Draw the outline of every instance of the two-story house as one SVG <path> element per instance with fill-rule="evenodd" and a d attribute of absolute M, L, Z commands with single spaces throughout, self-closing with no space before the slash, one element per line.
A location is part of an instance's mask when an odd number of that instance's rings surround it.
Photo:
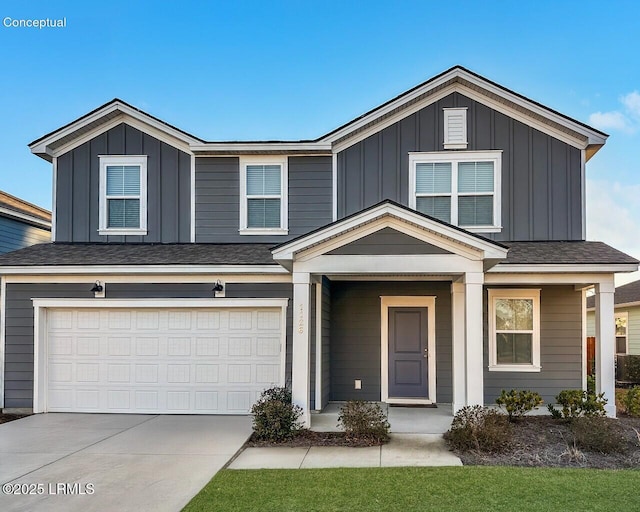
<path fill-rule="evenodd" d="M 312 410 L 320 410 L 330 401 L 361 399 L 400 404 L 452 404 L 453 412 L 468 404 L 492 403 L 503 387 L 538 390 L 549 403 L 561 389 L 585 387 L 585 289 L 596 286 L 598 389 L 609 397 L 608 414 L 614 415 L 613 273 L 637 270 L 638 261 L 600 242 L 585 242 L 585 164 L 605 143 L 607 135 L 460 67 L 454 67 L 317 139 L 296 141 L 206 142 L 116 99 L 31 143 L 30 151 L 53 164 L 53 242 L 0 257 L 2 297 L 2 400 L 5 408 L 33 408 L 34 412 L 246 413 L 262 389 L 272 384 L 289 384 L 308 424 Z"/>
<path fill-rule="evenodd" d="M 0 190 L 0 254 L 20 249 L 34 244 L 50 242 L 51 222 L 51 213 L 47 210 Z"/>

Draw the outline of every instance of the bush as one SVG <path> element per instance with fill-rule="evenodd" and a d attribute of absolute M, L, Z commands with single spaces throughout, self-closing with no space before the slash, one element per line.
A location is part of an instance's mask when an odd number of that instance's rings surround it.
<path fill-rule="evenodd" d="M 640 355 L 620 355 L 616 356 L 616 380 L 623 382 L 640 383 Z"/>
<path fill-rule="evenodd" d="M 574 438 L 575 445 L 583 449 L 607 454 L 612 453 L 621 453 L 625 451 L 626 447 L 626 441 L 623 433 L 619 425 L 615 424 L 608 418 L 600 416 L 586 416 L 574 418 L 570 424 L 570 428 Z"/>
<path fill-rule="evenodd" d="M 505 409 L 508 415 L 509 421 L 512 422 L 520 418 L 543 403 L 542 397 L 536 392 L 525 390 L 517 391 L 512 388 L 509 392 L 502 390 L 500 395 L 496 400 L 496 404 Z"/>
<path fill-rule="evenodd" d="M 596 392 L 596 380 L 595 375 L 587 375 L 587 392 L 591 394 L 595 394 Z"/>
<path fill-rule="evenodd" d="M 508 449 L 512 443 L 513 435 L 511 426 L 506 416 L 494 410 L 477 405 L 475 406 L 467 406 L 458 411 L 454 417 L 451 428 L 445 435 L 445 439 L 449 442 L 450 446 L 461 451 L 473 450 L 488 453 L 496 453 Z"/>
<path fill-rule="evenodd" d="M 622 404 L 626 413 L 631 416 L 638 417 L 640 416 L 640 386 L 634 386 L 634 387 L 626 391 L 622 398 Z"/>
<path fill-rule="evenodd" d="M 302 411 L 300 407 L 292 404 L 291 392 L 287 388 L 281 387 L 275 387 L 264 390 L 257 402 L 252 406 L 251 411 L 253 415 L 253 429 L 257 439 L 273 442 L 281 442 L 292 438 L 302 427 L 299 421 Z"/>
<path fill-rule="evenodd" d="M 557 403 L 562 406 L 561 416 L 566 419 L 571 419 L 583 416 L 605 416 L 605 411 L 604 407 L 608 401 L 604 397 L 604 393 L 596 395 L 583 390 L 571 389 L 567 390 L 562 390 L 556 397 Z M 557 416 L 552 413 L 555 418 Z"/>
<path fill-rule="evenodd" d="M 369 441 L 369 442 L 380 443 L 388 441 L 390 426 L 385 413 L 377 403 L 354 400 L 345 403 L 340 412 L 338 419 L 338 426 L 343 427 L 348 438 Z"/>
<path fill-rule="evenodd" d="M 557 409 L 551 404 L 547 404 L 547 408 L 550 414 L 554 419 L 558 420 L 563 418 L 562 412 Z"/>

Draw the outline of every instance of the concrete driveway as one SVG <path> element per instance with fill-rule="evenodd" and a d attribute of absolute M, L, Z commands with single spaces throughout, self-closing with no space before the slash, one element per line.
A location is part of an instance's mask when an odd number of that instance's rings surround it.
<path fill-rule="evenodd" d="M 10 511 L 169 511 L 179 511 L 242 446 L 251 433 L 251 419 L 246 416 L 184 416 L 50 413 L 36 415 L 0 425 L 0 481 L 3 485 L 0 495 L 0 511 Z M 15 495 L 16 487 L 18 491 L 36 494 Z"/>

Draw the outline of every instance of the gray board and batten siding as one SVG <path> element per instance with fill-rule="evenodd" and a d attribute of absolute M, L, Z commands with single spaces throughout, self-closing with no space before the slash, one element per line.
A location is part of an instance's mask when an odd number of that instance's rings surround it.
<path fill-rule="evenodd" d="M 502 389 L 509 390 L 513 388 L 535 391 L 541 394 L 546 403 L 556 403 L 555 397 L 562 389 L 582 389 L 582 292 L 575 290 L 573 286 L 542 286 L 540 294 L 540 359 L 542 368 L 540 372 L 490 372 L 485 364 L 484 373 L 484 404 L 494 404 Z M 484 294 L 484 362 L 488 361 L 488 313 L 487 290 Z"/>
<path fill-rule="evenodd" d="M 68 284 L 64 283 L 38 284 L 7 283 L 6 290 L 5 380 L 5 408 L 33 408 L 34 342 L 33 338 L 34 324 L 32 298 L 93 298 L 94 294 L 90 291 L 94 282 Z M 162 284 L 135 284 L 109 283 L 107 291 L 108 298 L 212 298 L 211 283 L 178 284 L 174 283 Z M 254 284 L 229 283 L 226 288 L 226 298 L 283 298 L 292 299 L 292 285 L 284 283 Z M 291 377 L 292 309 L 290 301 L 287 310 L 286 382 L 290 384 Z M 210 305 L 215 308 L 215 299 Z"/>
<path fill-rule="evenodd" d="M 381 296 L 436 296 L 435 326 L 436 332 L 436 398 L 439 403 L 450 403 L 452 399 L 452 341 L 451 286 L 449 282 L 362 282 L 332 281 L 330 290 L 331 302 L 331 313 L 330 322 L 331 342 L 330 395 L 332 400 L 340 401 L 357 399 L 378 402 L 381 398 Z M 354 379 L 362 380 L 362 390 L 354 390 Z"/>
<path fill-rule="evenodd" d="M 453 93 L 338 153 L 337 206 L 339 219 L 389 198 L 404 205 L 409 205 L 409 152 L 426 152 L 443 151 L 443 107 L 467 107 L 468 151 L 502 150 L 502 232 L 485 235 L 497 241 L 556 240 L 582 240 L 582 183 L 580 150 L 513 119 L 459 93 Z"/>
<path fill-rule="evenodd" d="M 123 123 L 110 129 L 59 157 L 57 161 L 56 194 L 56 242 L 131 242 L 184 243 L 190 241 L 191 156 L 135 128 Z M 147 155 L 147 200 L 148 232 L 146 236 L 107 236 L 99 234 L 99 155 Z"/>
<path fill-rule="evenodd" d="M 36 244 L 50 242 L 51 235 L 50 230 L 35 226 L 25 222 L 11 218 L 0 216 L 0 254 L 24 248 Z"/>
<path fill-rule="evenodd" d="M 240 161 L 239 157 L 196 157 L 196 243 L 249 243 L 253 242 L 280 243 L 309 232 L 332 222 L 332 157 L 318 156 L 297 157 L 289 156 L 288 161 L 288 235 L 265 235 L 255 236 L 239 234 L 239 214 L 240 194 L 239 173 Z"/>

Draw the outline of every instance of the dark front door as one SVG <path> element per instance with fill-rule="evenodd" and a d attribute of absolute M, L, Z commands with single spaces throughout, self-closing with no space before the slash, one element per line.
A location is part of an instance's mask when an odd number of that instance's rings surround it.
<path fill-rule="evenodd" d="M 429 396 L 427 386 L 428 380 L 427 370 L 428 366 L 427 337 L 427 307 L 389 307 L 388 311 L 389 319 L 388 347 L 389 353 L 389 398 L 420 398 L 425 399 Z"/>

